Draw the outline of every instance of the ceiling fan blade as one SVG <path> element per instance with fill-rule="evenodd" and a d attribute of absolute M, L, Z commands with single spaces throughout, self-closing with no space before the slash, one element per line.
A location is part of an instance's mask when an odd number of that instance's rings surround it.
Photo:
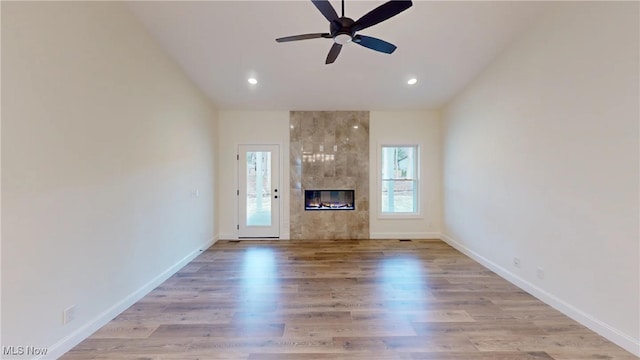
<path fill-rule="evenodd" d="M 313 33 L 309 34 L 304 34 L 279 38 L 276 39 L 277 42 L 286 42 L 293 41 L 310 39 L 319 38 L 332 38 L 330 34 L 328 33 Z"/>
<path fill-rule="evenodd" d="M 412 6 L 412 0 L 393 0 L 383 4 L 366 14 L 356 21 L 353 26 L 354 31 L 359 31 L 361 30 L 377 24 L 390 18 L 402 12 Z"/>
<path fill-rule="evenodd" d="M 335 43 L 334 43 L 329 52 L 327 56 L 325 64 L 330 64 L 334 62 L 338 56 L 341 50 L 342 46 L 342 45 Z"/>
<path fill-rule="evenodd" d="M 394 45 L 383 40 L 372 37 L 361 35 L 356 35 L 352 41 L 364 47 L 381 52 L 389 54 L 393 53 L 397 47 Z"/>
<path fill-rule="evenodd" d="M 320 12 L 324 15 L 326 19 L 330 22 L 337 20 L 338 20 L 338 16 L 335 10 L 331 4 L 328 0 L 312 0 L 313 3 Z"/>

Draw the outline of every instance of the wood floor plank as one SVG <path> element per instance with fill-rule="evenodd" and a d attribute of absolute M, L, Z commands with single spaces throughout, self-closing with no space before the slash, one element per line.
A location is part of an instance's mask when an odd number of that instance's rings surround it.
<path fill-rule="evenodd" d="M 255 337 L 267 337 L 282 336 L 284 332 L 284 324 L 251 324 L 251 326 L 237 326 L 233 324 L 165 324 L 158 327 L 149 337 L 152 338 L 200 338 L 204 337 L 209 338 L 217 337 L 228 338 L 242 337 L 246 336 Z"/>
<path fill-rule="evenodd" d="M 463 352 L 455 352 L 451 353 L 413 353 L 411 359 L 414 360 L 555 360 L 550 355 L 544 352 Z"/>
<path fill-rule="evenodd" d="M 332 353 L 343 352 L 345 351 L 333 343 L 332 339 L 326 338 L 288 338 L 282 337 L 266 338 L 252 337 L 248 336 L 243 338 L 209 339 L 200 339 L 194 342 L 188 347 L 187 351 L 193 353 L 204 353 L 202 354 L 214 353 L 237 352 L 241 350 L 243 354 L 247 355 L 252 353 L 257 354 L 282 353 Z"/>
<path fill-rule="evenodd" d="M 128 322 L 116 321 L 112 321 L 100 329 L 92 335 L 92 338 L 97 339 L 114 339 L 118 338 L 122 339 L 147 338 L 157 329 L 158 325 L 156 324 L 143 323 L 137 324 Z"/>
<path fill-rule="evenodd" d="M 468 338 L 475 345 L 479 351 L 535 351 L 543 347 L 548 352 L 561 352 L 565 350 L 581 349 L 585 351 L 595 351 L 610 343 L 605 339 L 593 333 L 585 335 L 568 334 L 562 335 L 532 335 L 528 336 L 514 335 L 502 335 L 498 336 L 484 335 L 472 335 Z"/>
<path fill-rule="evenodd" d="M 94 334 L 63 356 L 63 360 L 89 359 L 132 360 L 164 359 L 169 360 L 290 360 L 294 359 L 317 360 L 567 360 L 610 359 L 628 360 L 637 358 L 523 291 L 439 240 L 420 240 L 404 241 L 382 240 L 220 241 Z"/>
<path fill-rule="evenodd" d="M 393 350 L 402 353 L 407 353 L 423 351 L 428 352 L 460 352 L 477 351 L 473 344 L 463 335 L 431 335 L 427 336 L 404 336 L 366 337 L 334 337 L 334 343 L 346 350 L 354 352 L 363 351 L 386 351 Z"/>
<path fill-rule="evenodd" d="M 494 321 L 460 322 L 413 322 L 412 325 L 418 335 L 425 335 L 443 333 L 454 334 L 456 333 L 468 336 L 483 336 L 490 335 L 494 336 L 513 335 L 527 336 L 536 335 L 545 335 L 548 333 L 531 322 L 515 322 L 511 320 L 498 320 Z"/>
<path fill-rule="evenodd" d="M 583 350 L 571 349 L 570 350 L 556 351 L 553 350 L 548 353 L 554 360 L 636 360 L 639 358 L 621 349 L 617 351 L 600 351 L 596 350 L 588 352 Z"/>
<path fill-rule="evenodd" d="M 398 360 L 412 360 L 411 354 L 406 353 L 388 352 L 379 352 L 349 353 L 292 353 L 288 354 L 284 353 L 268 354 L 250 354 L 248 360 L 318 360 Z"/>
<path fill-rule="evenodd" d="M 376 323 L 377 322 L 384 323 L 394 319 L 405 320 L 411 322 L 415 322 L 419 323 L 424 322 L 453 322 L 457 323 L 462 322 L 476 322 L 466 311 L 462 310 L 439 311 L 427 310 L 425 311 L 395 311 L 391 313 L 380 311 L 352 311 L 352 316 L 354 320 L 364 321 Z"/>
<path fill-rule="evenodd" d="M 332 337 L 336 336 L 347 337 L 369 337 L 392 336 L 416 336 L 416 332 L 409 322 L 404 322 L 394 321 L 393 323 L 387 324 L 382 323 L 376 324 L 357 322 L 338 324 L 292 325 L 287 325 L 285 331 L 285 337 L 299 338 L 310 337 Z"/>

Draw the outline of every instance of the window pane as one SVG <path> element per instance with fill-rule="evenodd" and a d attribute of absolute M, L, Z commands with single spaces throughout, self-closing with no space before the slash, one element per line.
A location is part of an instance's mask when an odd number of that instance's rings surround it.
<path fill-rule="evenodd" d="M 382 213 L 401 213 L 416 214 L 418 211 L 418 179 L 417 168 L 418 146 L 383 146 L 381 156 L 382 160 L 381 167 L 381 190 L 380 201 Z"/>
<path fill-rule="evenodd" d="M 414 179 L 415 177 L 414 161 L 415 157 L 416 149 L 415 147 L 382 147 L 382 179 Z"/>
<path fill-rule="evenodd" d="M 417 211 L 416 191 L 414 191 L 415 185 L 414 181 L 398 180 L 383 180 L 382 182 L 381 203 L 383 212 L 394 213 L 413 213 Z"/>
<path fill-rule="evenodd" d="M 247 188 L 246 209 L 247 207 L 246 222 L 247 226 L 271 226 L 271 214 L 271 152 L 247 152 Z"/>

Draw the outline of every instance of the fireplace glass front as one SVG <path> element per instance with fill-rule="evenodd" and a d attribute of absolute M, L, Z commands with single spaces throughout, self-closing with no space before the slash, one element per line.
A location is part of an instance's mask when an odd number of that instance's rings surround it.
<path fill-rule="evenodd" d="M 305 190 L 305 210 L 355 210 L 354 195 L 354 190 Z"/>

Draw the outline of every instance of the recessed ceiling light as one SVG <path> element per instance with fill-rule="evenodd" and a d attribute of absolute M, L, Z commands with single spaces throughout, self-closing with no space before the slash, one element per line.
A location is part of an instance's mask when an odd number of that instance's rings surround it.
<path fill-rule="evenodd" d="M 249 78 L 248 81 L 249 83 L 253 85 L 257 84 L 258 80 L 257 82 L 257 79 L 253 78 Z"/>
<path fill-rule="evenodd" d="M 353 127 L 354 129 L 358 129 L 358 125 L 354 125 Z"/>
<path fill-rule="evenodd" d="M 409 85 L 413 85 L 417 83 L 417 79 L 416 78 L 412 78 L 407 81 L 407 82 Z"/>

